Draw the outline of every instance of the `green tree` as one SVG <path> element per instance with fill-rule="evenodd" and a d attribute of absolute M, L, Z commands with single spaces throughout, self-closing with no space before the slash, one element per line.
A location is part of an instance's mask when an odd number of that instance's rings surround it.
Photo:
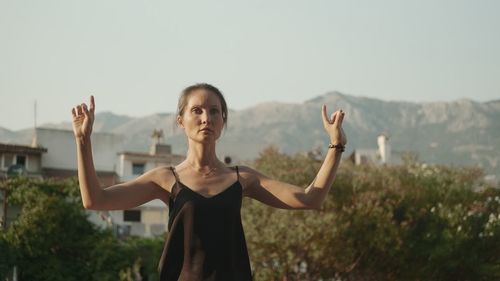
<path fill-rule="evenodd" d="M 252 200 L 245 200 L 242 214 L 253 268 L 257 280 L 278 280 L 285 276 L 290 280 L 307 280 L 328 279 L 336 276 L 345 280 L 500 280 L 500 190 L 490 187 L 482 181 L 482 172 L 475 168 L 452 167 L 420 164 L 413 158 L 407 158 L 402 166 L 356 166 L 345 159 L 340 167 L 336 180 L 321 210 L 315 211 L 288 211 L 272 209 Z M 255 162 L 254 166 L 269 176 L 305 187 L 314 177 L 320 164 L 313 155 L 286 155 L 273 148 L 267 148 Z M 307 265 L 301 272 L 300 264 Z"/>
<path fill-rule="evenodd" d="M 8 252 L 12 254 L 6 264 L 8 268 L 17 265 L 20 280 L 117 280 L 119 271 L 133 264 L 134 258 L 119 241 L 114 238 L 111 232 L 98 229 L 87 220 L 87 216 L 83 209 L 79 198 L 78 187 L 75 181 L 64 181 L 41 180 L 16 177 L 1 183 L 2 187 L 10 190 L 9 204 L 14 204 L 22 206 L 21 212 L 16 221 L 12 223 L 0 241 L 0 248 L 7 244 Z"/>
<path fill-rule="evenodd" d="M 326 280 L 336 277 L 347 280 L 500 280 L 500 190 L 489 186 L 481 180 L 483 174 L 479 169 L 420 164 L 409 157 L 402 166 L 356 166 L 344 159 L 336 180 L 321 210 L 294 211 L 273 209 L 253 200 L 245 199 L 242 214 L 255 280 L 281 280 L 285 275 L 290 280 Z M 148 239 L 133 237 L 120 241 L 108 230 L 102 230 L 89 223 L 81 204 L 78 186 L 75 180 L 67 181 L 37 180 L 18 177 L 0 183 L 0 187 L 10 190 L 9 203 L 23 206 L 20 215 L 7 231 L 0 234 L 0 278 L 8 273 L 17 264 L 21 280 L 131 280 L 142 265 L 150 280 L 158 279 L 156 269 L 163 246 L 163 237 Z M 253 164 L 257 169 L 274 178 L 306 187 L 315 176 L 321 164 L 313 153 L 292 155 L 286 155 L 273 148 L 267 148 Z"/>

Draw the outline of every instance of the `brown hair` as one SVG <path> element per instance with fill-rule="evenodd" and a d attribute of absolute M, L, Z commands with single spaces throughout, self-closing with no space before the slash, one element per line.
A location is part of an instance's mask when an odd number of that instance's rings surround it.
<path fill-rule="evenodd" d="M 224 97 L 220 90 L 214 86 L 210 84 L 206 83 L 198 83 L 187 87 L 182 91 L 180 96 L 178 100 L 177 112 L 177 116 L 182 116 L 186 107 L 188 98 L 190 94 L 194 91 L 203 89 L 211 92 L 217 95 L 219 99 L 221 106 L 221 110 L 224 126 L 228 127 L 227 126 L 227 119 L 228 111 L 226 102 Z"/>

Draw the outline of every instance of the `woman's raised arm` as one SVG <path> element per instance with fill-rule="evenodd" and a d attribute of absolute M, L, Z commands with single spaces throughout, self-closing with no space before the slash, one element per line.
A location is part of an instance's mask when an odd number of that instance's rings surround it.
<path fill-rule="evenodd" d="M 321 166 L 315 178 L 309 186 L 305 189 L 301 187 L 271 179 L 250 168 L 243 167 L 241 175 L 245 189 L 245 195 L 258 200 L 266 204 L 277 208 L 292 209 L 319 209 L 324 201 L 335 178 L 338 167 L 340 163 L 342 151 L 347 141 L 342 125 L 345 113 L 341 110 L 334 112 L 329 119 L 328 117 L 325 104 L 322 108 L 322 117 L 324 127 L 330 138 L 331 144 L 335 146 L 329 149 Z"/>
<path fill-rule="evenodd" d="M 156 168 L 131 181 L 111 186 L 103 189 L 100 185 L 97 177 L 93 161 L 91 142 L 91 136 L 94 119 L 95 105 L 94 97 L 90 96 L 90 109 L 84 102 L 72 109 L 72 121 L 77 151 L 78 176 L 83 205 L 86 209 L 101 210 L 110 210 L 127 209 L 135 207 L 154 199 L 161 199 L 167 203 L 169 193 L 165 187 L 168 186 L 168 180 L 173 181 L 173 176 L 168 172 L 168 168 Z"/>

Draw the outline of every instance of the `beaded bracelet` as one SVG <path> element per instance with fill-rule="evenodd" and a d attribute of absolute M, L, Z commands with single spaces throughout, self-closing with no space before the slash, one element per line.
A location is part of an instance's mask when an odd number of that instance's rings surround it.
<path fill-rule="evenodd" d="M 331 148 L 335 148 L 337 150 L 341 152 L 344 152 L 345 150 L 345 146 L 341 144 L 335 144 L 335 145 L 330 143 L 328 146 L 329 150 Z"/>

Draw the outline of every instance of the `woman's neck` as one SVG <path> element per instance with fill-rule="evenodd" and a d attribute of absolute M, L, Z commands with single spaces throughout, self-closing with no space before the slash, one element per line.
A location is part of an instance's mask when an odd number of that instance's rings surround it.
<path fill-rule="evenodd" d="M 207 167 L 211 168 L 219 165 L 220 163 L 216 155 L 215 147 L 215 143 L 211 143 L 209 144 L 190 142 L 188 152 L 186 157 L 186 161 L 188 161 L 188 164 L 197 168 Z"/>

